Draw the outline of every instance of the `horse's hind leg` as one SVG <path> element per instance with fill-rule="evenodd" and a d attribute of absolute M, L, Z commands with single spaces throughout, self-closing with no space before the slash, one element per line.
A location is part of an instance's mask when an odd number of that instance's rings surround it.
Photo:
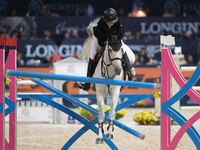
<path fill-rule="evenodd" d="M 98 122 L 99 120 L 98 125 L 98 129 L 97 134 L 98 136 L 96 140 L 96 144 L 103 144 L 103 135 L 104 131 L 103 126 L 104 116 L 105 118 L 104 109 L 104 98 L 101 94 L 97 94 L 97 102 L 99 110 L 98 117 Z"/>
<path fill-rule="evenodd" d="M 117 106 L 119 98 L 119 92 L 112 92 L 114 93 L 111 97 L 111 108 L 109 114 L 110 119 L 109 124 L 107 128 L 108 133 L 106 134 L 106 138 L 109 139 L 113 139 L 114 124 L 114 122 L 113 122 L 115 118 L 115 114 L 116 114 L 115 110 Z M 116 91 L 121 91 L 118 89 L 116 89 Z"/>

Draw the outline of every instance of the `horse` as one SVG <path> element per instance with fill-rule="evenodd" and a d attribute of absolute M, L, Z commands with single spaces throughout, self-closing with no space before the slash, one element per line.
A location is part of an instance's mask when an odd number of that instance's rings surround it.
<path fill-rule="evenodd" d="M 114 79 L 121 80 L 125 79 L 125 76 L 127 76 L 124 72 L 122 68 L 123 54 L 124 53 L 126 52 L 130 62 L 130 64 L 134 64 L 135 60 L 135 56 L 131 49 L 121 40 L 120 41 L 117 37 L 113 36 L 108 42 L 107 40 L 103 53 L 99 59 L 93 77 L 99 78 Z M 115 118 L 115 110 L 119 100 L 119 96 L 121 88 L 121 86 L 107 85 L 100 84 L 96 84 L 95 87 L 96 87 L 96 91 L 97 103 L 99 109 L 98 120 L 98 130 L 97 132 L 98 136 L 96 140 L 96 144 L 103 143 L 103 139 L 102 135 L 104 132 L 103 126 L 104 116 L 105 118 L 104 109 L 104 103 L 105 97 L 111 97 L 111 108 L 109 114 L 110 120 L 107 128 L 108 132 L 106 135 L 106 138 L 111 139 L 113 139 L 113 135 L 112 133 L 114 130 L 114 126 L 113 121 Z M 90 57 L 91 44 L 94 36 L 93 29 L 93 27 L 97 25 L 97 24 L 99 17 L 91 22 L 90 23 L 87 28 L 88 37 L 85 42 L 84 42 L 82 51 L 78 59 L 83 60 Z M 132 67 L 131 71 L 135 76 L 135 71 Z"/>
<path fill-rule="evenodd" d="M 123 61 L 123 53 L 127 51 L 128 55 L 133 59 L 130 60 L 131 64 L 133 64 L 135 60 L 135 56 L 128 46 L 125 45 L 122 40 L 118 40 L 117 37 L 112 37 L 111 41 L 107 41 L 105 48 L 101 57 L 99 60 L 93 76 L 93 77 L 98 78 L 112 79 L 123 80 L 125 75 L 123 69 L 122 65 Z M 115 118 L 115 110 L 118 104 L 121 87 L 121 86 L 110 85 L 96 84 L 95 87 L 96 87 L 96 91 L 97 103 L 99 109 L 98 118 L 98 133 L 97 131 L 98 136 L 96 140 L 96 144 L 101 144 L 103 143 L 103 139 L 102 134 L 104 133 L 103 124 L 105 115 L 104 112 L 104 103 L 105 97 L 111 97 L 111 101 L 110 105 L 111 109 L 110 108 L 109 116 L 110 120 L 107 129 L 108 133 L 106 134 L 106 138 L 109 139 L 113 139 L 113 136 L 114 126 L 113 122 Z M 132 72 L 134 69 L 133 67 Z"/>

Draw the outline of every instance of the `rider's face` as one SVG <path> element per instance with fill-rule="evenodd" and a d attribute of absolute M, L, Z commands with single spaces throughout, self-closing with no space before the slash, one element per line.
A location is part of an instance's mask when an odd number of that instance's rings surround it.
<path fill-rule="evenodd" d="M 110 28 L 113 24 L 107 23 L 107 24 Z"/>

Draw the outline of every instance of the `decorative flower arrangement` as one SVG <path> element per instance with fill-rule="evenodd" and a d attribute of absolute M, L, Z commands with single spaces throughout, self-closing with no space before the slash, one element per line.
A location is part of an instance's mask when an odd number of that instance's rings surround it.
<path fill-rule="evenodd" d="M 80 109 L 80 113 L 82 116 L 90 121 L 97 117 L 97 116 L 90 112 L 82 108 Z M 93 106 L 93 108 L 98 110 L 98 106 L 93 104 L 94 105 L 90 105 L 92 108 Z"/>
<path fill-rule="evenodd" d="M 90 121 L 94 119 L 95 117 L 96 119 L 96 115 L 95 115 L 88 111 L 82 108 L 80 109 L 80 113 L 82 116 Z M 116 112 L 116 116 L 115 119 L 117 120 L 121 118 L 125 117 L 126 112 L 125 111 L 124 109 L 119 110 L 121 111 Z M 105 112 L 110 109 L 110 106 L 105 106 L 104 108 L 104 112 Z M 98 106 L 95 104 L 91 105 L 90 106 L 98 110 Z"/>
<path fill-rule="evenodd" d="M 118 120 L 121 118 L 124 118 L 126 114 L 125 110 L 123 109 L 120 110 L 116 112 L 116 116 L 115 119 Z"/>
<path fill-rule="evenodd" d="M 153 99 L 149 98 L 145 99 L 137 102 L 136 105 L 139 107 L 153 107 L 154 106 L 154 102 Z"/>
<path fill-rule="evenodd" d="M 142 111 L 142 112 L 135 114 L 134 119 L 134 121 L 138 122 L 140 125 L 160 125 L 160 117 L 156 115 L 156 112 L 146 111 Z M 172 118 L 171 121 L 171 125 L 177 125 L 177 124 Z"/>
<path fill-rule="evenodd" d="M 138 122 L 140 125 L 159 125 L 160 123 L 160 121 L 158 117 L 155 112 L 146 111 L 142 111 L 142 112 L 135 114 L 134 119 L 134 121 Z"/>

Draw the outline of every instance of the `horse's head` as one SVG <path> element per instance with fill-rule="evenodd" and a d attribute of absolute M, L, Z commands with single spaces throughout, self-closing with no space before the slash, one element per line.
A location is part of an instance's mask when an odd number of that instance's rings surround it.
<path fill-rule="evenodd" d="M 112 36 L 112 37 L 108 42 L 105 49 L 104 55 L 107 61 L 108 64 L 108 60 L 110 64 L 114 65 L 116 75 L 120 75 L 122 68 L 121 60 L 122 60 L 123 53 L 122 44 L 123 46 L 121 39 L 117 39 L 119 38 L 116 36 Z"/>

